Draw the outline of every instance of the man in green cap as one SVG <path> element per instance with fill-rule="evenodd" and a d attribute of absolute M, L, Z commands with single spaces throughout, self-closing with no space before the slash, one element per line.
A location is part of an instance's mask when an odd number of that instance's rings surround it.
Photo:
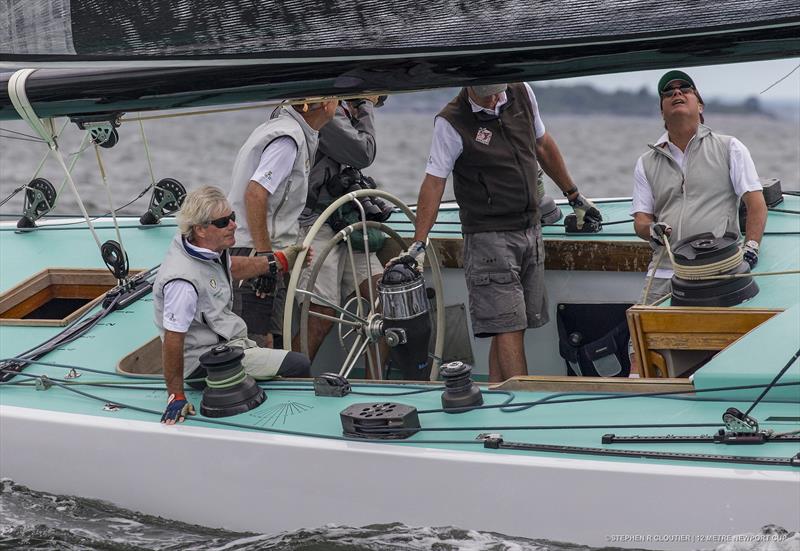
<path fill-rule="evenodd" d="M 660 107 L 666 131 L 637 161 L 634 173 L 634 186 L 631 213 L 637 235 L 649 241 L 655 252 L 648 270 L 648 276 L 656 271 L 648 296 L 642 296 L 639 303 L 650 304 L 671 292 L 672 267 L 667 254 L 660 255 L 660 261 L 655 265 L 666 238 L 672 246 L 683 238 L 700 233 L 711 232 L 718 238 L 727 232 L 740 233 L 738 213 L 740 199 L 747 207 L 744 249 L 744 260 L 754 269 L 757 263 L 760 243 L 766 222 L 767 210 L 757 172 L 748 149 L 735 137 L 719 134 L 704 125 L 704 102 L 692 78 L 684 72 L 672 69 L 658 81 Z"/>

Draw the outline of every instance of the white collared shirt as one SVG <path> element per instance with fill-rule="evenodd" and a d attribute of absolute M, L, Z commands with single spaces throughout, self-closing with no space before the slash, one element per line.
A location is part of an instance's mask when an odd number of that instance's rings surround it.
<path fill-rule="evenodd" d="M 164 301 L 163 314 L 163 325 L 166 330 L 181 333 L 187 333 L 196 312 L 198 297 L 197 292 L 193 285 L 185 280 L 176 279 L 169 282 L 163 288 Z M 221 254 L 208 249 L 196 246 L 185 240 L 184 245 L 199 255 L 210 260 L 216 260 L 220 258 Z M 230 268 L 230 256 L 228 262 Z"/>
<path fill-rule="evenodd" d="M 461 137 L 448 121 L 437 115 L 434 124 L 434 130 L 429 157 L 426 168 L 426 173 L 446 179 L 452 171 L 456 161 L 463 151 L 463 143 Z M 534 117 L 534 133 L 537 140 L 545 134 L 545 126 L 539 114 L 538 105 L 535 95 L 530 85 L 524 83 L 531 105 Z M 479 106 L 469 97 L 469 101 L 473 112 L 484 112 L 495 115 L 500 114 L 500 107 L 507 102 L 507 92 L 502 92 L 494 109 L 490 109 Z"/>
<path fill-rule="evenodd" d="M 734 137 L 731 139 L 729 148 L 730 160 L 729 173 L 732 184 L 737 197 L 741 197 L 745 192 L 760 191 L 762 187 L 751 156 L 749 151 L 744 144 Z M 654 197 L 651 185 L 647 180 L 642 161 L 642 156 L 637 161 L 634 172 L 634 186 L 630 213 L 632 217 L 637 212 L 649 214 L 654 214 Z M 684 172 L 686 167 L 686 156 L 678 147 L 669 141 L 668 133 L 666 131 L 656 143 L 656 147 L 665 147 Z M 687 145 L 687 149 L 695 138 L 693 136 Z"/>

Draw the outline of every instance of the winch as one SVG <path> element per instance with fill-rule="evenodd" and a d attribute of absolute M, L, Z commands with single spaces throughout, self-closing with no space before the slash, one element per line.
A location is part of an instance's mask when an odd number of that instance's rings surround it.
<path fill-rule="evenodd" d="M 431 371 L 431 364 L 428 360 L 429 343 L 432 331 L 432 327 L 429 303 L 422 274 L 417 269 L 416 261 L 409 257 L 409 261 L 399 262 L 386 269 L 378 286 L 378 294 L 383 314 L 382 329 L 387 343 L 391 347 L 389 354 L 392 365 L 399 368 L 405 380 L 429 380 Z"/>
<path fill-rule="evenodd" d="M 264 402 L 267 398 L 263 389 L 259 387 L 253 377 L 245 373 L 241 363 L 244 353 L 242 348 L 223 344 L 215 347 L 200 357 L 200 365 L 206 369 L 207 373 L 206 382 L 207 386 L 203 393 L 200 410 L 205 417 L 225 417 L 247 412 Z"/>
<path fill-rule="evenodd" d="M 733 306 L 753 297 L 758 293 L 759 289 L 753 278 L 749 276 L 750 266 L 742 258 L 742 252 L 738 244 L 738 237 L 735 232 L 729 232 L 721 237 L 715 237 L 711 232 L 707 232 L 687 237 L 672 246 L 674 275 L 672 279 L 672 306 L 701 306 L 724 307 Z"/>

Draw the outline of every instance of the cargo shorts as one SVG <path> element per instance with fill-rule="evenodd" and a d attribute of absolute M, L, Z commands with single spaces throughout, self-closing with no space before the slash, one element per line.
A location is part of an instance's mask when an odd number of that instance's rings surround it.
<path fill-rule="evenodd" d="M 549 319 L 544 277 L 544 248 L 540 226 L 536 225 L 526 230 L 464 234 L 464 264 L 473 334 L 477 337 L 487 337 L 541 326 L 547 323 Z"/>

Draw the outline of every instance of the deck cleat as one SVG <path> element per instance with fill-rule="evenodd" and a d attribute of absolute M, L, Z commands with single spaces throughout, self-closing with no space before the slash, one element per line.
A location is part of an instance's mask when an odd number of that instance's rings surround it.
<path fill-rule="evenodd" d="M 45 375 L 40 375 L 42 376 L 37 377 L 35 383 L 35 387 L 37 391 L 45 391 L 51 388 L 53 385 L 52 381 Z"/>
<path fill-rule="evenodd" d="M 335 397 L 343 397 L 350 393 L 352 389 L 350 384 L 346 378 L 336 373 L 326 372 L 314 378 L 314 388 L 316 396 Z"/>
<path fill-rule="evenodd" d="M 420 428 L 418 413 L 415 407 L 397 403 L 386 402 L 382 403 L 365 403 L 353 404 L 340 413 L 344 436 L 368 439 L 404 439 L 416 433 Z"/>

